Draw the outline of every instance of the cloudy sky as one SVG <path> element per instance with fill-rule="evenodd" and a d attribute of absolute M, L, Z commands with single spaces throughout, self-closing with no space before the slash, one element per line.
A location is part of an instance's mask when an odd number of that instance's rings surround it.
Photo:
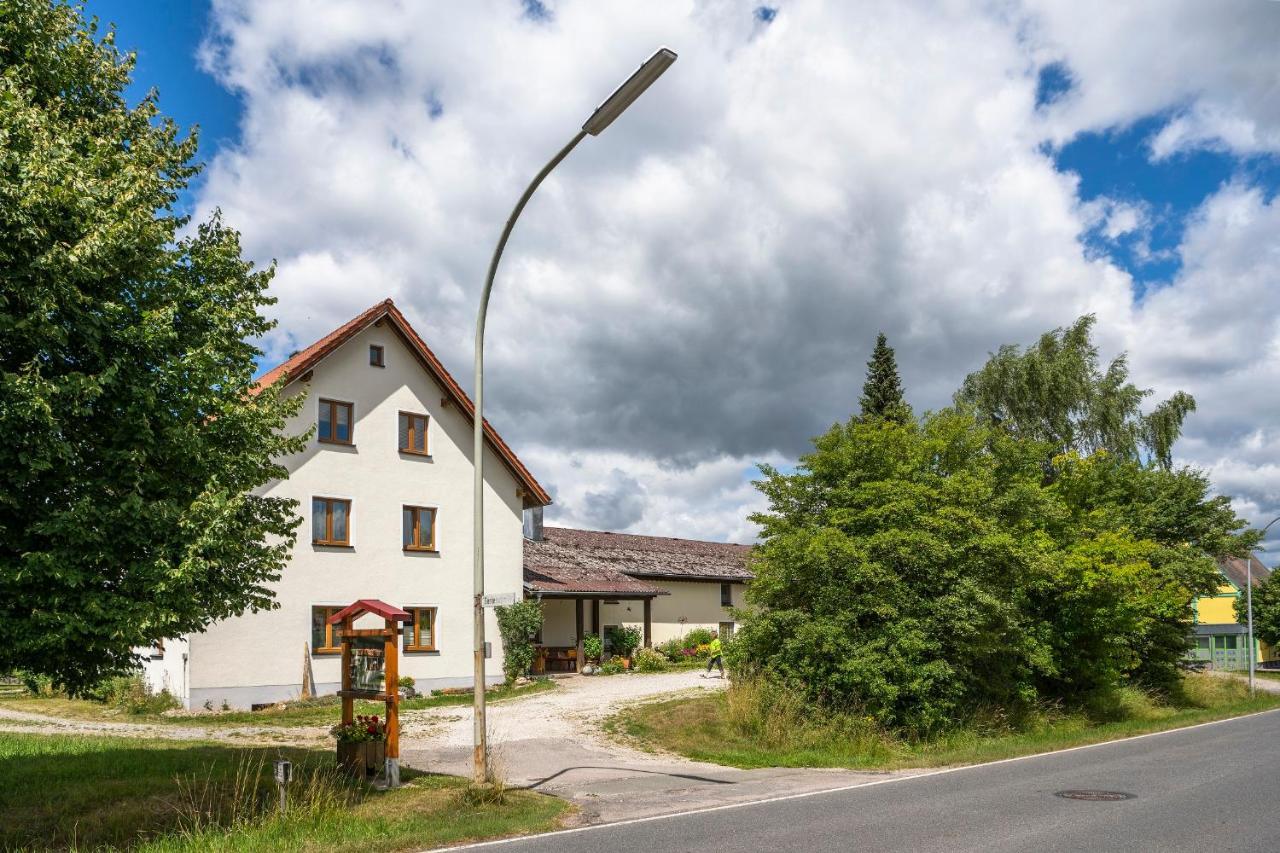
<path fill-rule="evenodd" d="M 163 108 L 185 125 L 200 124 L 206 171 L 184 202 L 198 218 L 219 206 L 257 261 L 277 260 L 278 333 L 263 344 L 272 362 L 390 295 L 448 365 L 468 386 L 472 322 L 488 256 L 509 209 L 532 174 L 570 137 L 595 106 L 659 44 L 677 50 L 681 59 L 620 121 L 576 149 L 530 204 L 508 248 L 489 315 L 489 416 L 554 496 L 553 524 L 750 542 L 756 462 L 792 463 L 813 436 L 854 410 L 873 336 L 883 329 L 896 349 L 910 402 L 919 410 L 939 407 L 990 351 L 1095 312 L 1104 355 L 1129 351 L 1135 380 L 1163 396 L 1183 388 L 1200 403 L 1176 452 L 1180 462 L 1201 467 L 1255 524 L 1280 513 L 1280 37 L 1280 4 L 1263 0 L 1116 2 L 699 2 L 225 2 L 155 5 L 135 0 L 95 0 L 88 11 L 119 23 L 121 44 L 139 49 L 138 91 L 157 86 Z"/>

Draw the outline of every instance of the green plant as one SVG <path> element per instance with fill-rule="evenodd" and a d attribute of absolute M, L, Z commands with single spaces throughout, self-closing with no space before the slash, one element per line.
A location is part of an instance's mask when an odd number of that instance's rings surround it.
<path fill-rule="evenodd" d="M 416 683 L 414 678 L 410 676 L 401 676 L 398 680 L 398 686 L 403 689 L 414 689 Z"/>
<path fill-rule="evenodd" d="M 338 743 L 355 743 L 385 741 L 387 737 L 387 725 L 385 721 L 380 721 L 379 715 L 357 715 L 351 723 L 339 724 L 330 729 L 330 733 Z"/>
<path fill-rule="evenodd" d="M 621 663 L 615 659 L 610 659 L 601 664 L 598 670 L 599 674 L 604 675 L 613 675 L 621 673 L 625 670 Z"/>
<path fill-rule="evenodd" d="M 669 668 L 668 659 L 660 652 L 651 648 L 640 648 L 635 653 L 633 660 L 633 668 L 639 672 L 661 672 Z"/>
<path fill-rule="evenodd" d="M 607 637 L 614 654 L 626 658 L 631 657 L 642 641 L 642 633 L 640 629 L 634 626 L 616 626 L 608 628 Z"/>
<path fill-rule="evenodd" d="M 584 657 L 588 660 L 599 660 L 603 652 L 603 644 L 599 636 L 595 634 L 589 634 L 584 637 L 582 644 Z"/>
<path fill-rule="evenodd" d="M 695 647 L 709 644 L 712 640 L 712 630 L 707 628 L 700 627 L 689 630 L 681 640 L 681 647 L 686 648 Z"/>
<path fill-rule="evenodd" d="M 82 691 L 82 697 L 134 715 L 159 714 L 168 710 L 180 707 L 180 703 L 165 689 L 155 693 L 151 692 L 141 674 L 115 676 L 104 679 L 89 689 Z"/>
<path fill-rule="evenodd" d="M 508 686 L 518 678 L 528 674 L 534 661 L 535 651 L 532 640 L 542 623 L 541 604 L 535 600 L 524 600 L 509 606 L 500 606 L 495 609 L 504 650 L 504 675 Z"/>

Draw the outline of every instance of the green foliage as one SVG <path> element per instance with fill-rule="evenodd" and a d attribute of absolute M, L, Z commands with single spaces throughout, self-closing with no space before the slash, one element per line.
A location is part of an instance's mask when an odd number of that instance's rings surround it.
<path fill-rule="evenodd" d="M 1195 409 L 1194 398 L 1180 391 L 1143 416 L 1139 403 L 1152 392 L 1129 383 L 1127 357 L 1122 353 L 1102 371 L 1097 349 L 1090 338 L 1096 317 L 1086 314 L 1069 327 L 1045 333 L 1036 344 L 1023 350 L 1015 345 L 1002 346 L 979 371 L 969 375 L 956 395 L 956 403 L 974 406 L 981 420 L 997 423 L 1014 436 L 1047 444 L 1050 456 L 1073 451 L 1085 456 L 1102 449 L 1126 459 L 1137 460 L 1144 452 L 1166 469 L 1171 467 L 1171 452 L 1187 415 Z"/>
<path fill-rule="evenodd" d="M 657 650 L 650 648 L 641 648 L 636 651 L 633 661 L 633 667 L 636 671 L 644 673 L 665 671 L 670 667 L 666 656 Z"/>
<path fill-rule="evenodd" d="M 542 623 L 541 604 L 535 600 L 524 600 L 509 606 L 500 606 L 495 609 L 504 648 L 504 673 L 508 686 L 518 678 L 528 674 L 535 658 L 535 651 L 532 640 Z"/>
<path fill-rule="evenodd" d="M 631 657 L 642 641 L 642 633 L 640 629 L 634 626 L 610 627 L 606 633 L 606 637 L 612 650 L 613 654 L 627 658 Z"/>
<path fill-rule="evenodd" d="M 274 460 L 303 448 L 302 440 L 280 432 L 302 400 L 282 401 L 275 388 L 251 395 L 258 351 L 252 344 L 274 326 L 260 315 L 272 270 L 255 272 L 242 258 L 238 236 L 216 216 L 179 240 L 172 204 L 194 174 L 195 137 L 180 139 L 173 121 L 161 117 L 153 93 L 131 109 L 124 100 L 134 60 L 115 49 L 114 36 L 82 21 L 80 8 L 59 4 L 0 0 L 0 356 L 0 472 L 0 670 L 21 666 L 77 690 L 135 665 L 132 648 L 200 630 L 215 620 L 275 606 L 269 584 L 280 576 L 299 522 L 294 501 L 255 495 L 256 488 L 287 473 Z"/>
<path fill-rule="evenodd" d="M 745 615 L 725 656 L 737 678 L 761 677 L 832 713 L 851 713 L 915 737 L 946 730 L 993 709 L 1018 717 L 1046 700 L 1076 702 L 1131 681 L 1162 689 L 1175 682 L 1192 626 L 1192 599 L 1214 587 L 1214 554 L 1242 547 L 1241 522 L 1223 500 L 1209 498 L 1203 474 L 1154 468 L 1107 452 L 1050 456 L 1047 443 L 1017 436 L 962 407 L 911 421 L 855 418 L 820 437 L 793 475 L 767 468 L 760 484 L 772 510 L 754 518 L 764 529 Z M 1061 473 L 1055 481 L 1044 478 L 1045 458 Z"/>
<path fill-rule="evenodd" d="M 614 675 L 622 673 L 624 669 L 621 663 L 615 659 L 611 659 L 602 663 L 597 672 L 602 675 Z"/>
<path fill-rule="evenodd" d="M 1274 571 L 1254 587 L 1252 597 L 1254 631 L 1256 637 L 1271 646 L 1280 645 L 1280 571 Z M 1241 593 L 1235 601 L 1235 610 L 1238 623 L 1247 624 L 1247 597 Z"/>
<path fill-rule="evenodd" d="M 180 707 L 180 703 L 165 689 L 155 694 L 149 690 L 142 676 L 135 674 L 108 677 L 82 693 L 83 697 L 133 715 L 154 715 Z"/>
<path fill-rule="evenodd" d="M 711 629 L 700 627 L 689 630 L 680 641 L 683 648 L 685 648 L 709 644 L 713 638 Z"/>
<path fill-rule="evenodd" d="M 598 634 L 588 634 L 583 639 L 583 653 L 585 658 L 589 660 L 599 660 L 603 652 L 603 643 Z"/>
<path fill-rule="evenodd" d="M 888 346 L 886 336 L 883 332 L 878 334 L 872 355 L 867 365 L 867 374 L 860 400 L 861 417 L 877 417 L 894 419 L 901 422 L 911 417 L 910 409 L 905 402 L 894 350 Z"/>

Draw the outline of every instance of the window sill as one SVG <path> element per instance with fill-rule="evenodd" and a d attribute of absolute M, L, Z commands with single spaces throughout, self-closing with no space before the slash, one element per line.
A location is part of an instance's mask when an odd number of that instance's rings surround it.
<path fill-rule="evenodd" d="M 420 459 L 428 460 L 432 460 L 432 455 L 427 452 L 421 452 L 402 448 L 398 448 L 398 452 L 403 456 L 408 456 Z"/>
<path fill-rule="evenodd" d="M 402 549 L 403 553 L 408 554 L 439 554 L 439 549 L 435 548 L 419 548 L 407 547 Z"/>
<path fill-rule="evenodd" d="M 437 649 L 427 649 L 406 649 L 403 654 L 407 655 L 434 656 L 439 656 L 441 652 Z"/>
<path fill-rule="evenodd" d="M 345 441 L 334 439 L 328 439 L 317 437 L 317 443 L 346 447 L 354 447 L 354 441 Z"/>
<path fill-rule="evenodd" d="M 316 549 L 347 551 L 355 551 L 354 546 L 350 544 L 317 542 L 314 541 L 310 544 Z"/>
<path fill-rule="evenodd" d="M 340 657 L 341 653 L 340 649 L 329 650 L 313 649 L 312 652 L 312 657 Z"/>

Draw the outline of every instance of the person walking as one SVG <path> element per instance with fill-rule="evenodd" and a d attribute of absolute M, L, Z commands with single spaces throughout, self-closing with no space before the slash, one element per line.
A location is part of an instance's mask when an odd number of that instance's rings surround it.
<path fill-rule="evenodd" d="M 722 655 L 722 645 L 717 631 L 712 630 L 711 635 L 712 639 L 708 646 L 711 656 L 707 665 L 706 672 L 702 674 L 704 678 L 709 675 L 713 666 L 718 667 L 721 679 L 725 677 L 725 673 Z"/>

